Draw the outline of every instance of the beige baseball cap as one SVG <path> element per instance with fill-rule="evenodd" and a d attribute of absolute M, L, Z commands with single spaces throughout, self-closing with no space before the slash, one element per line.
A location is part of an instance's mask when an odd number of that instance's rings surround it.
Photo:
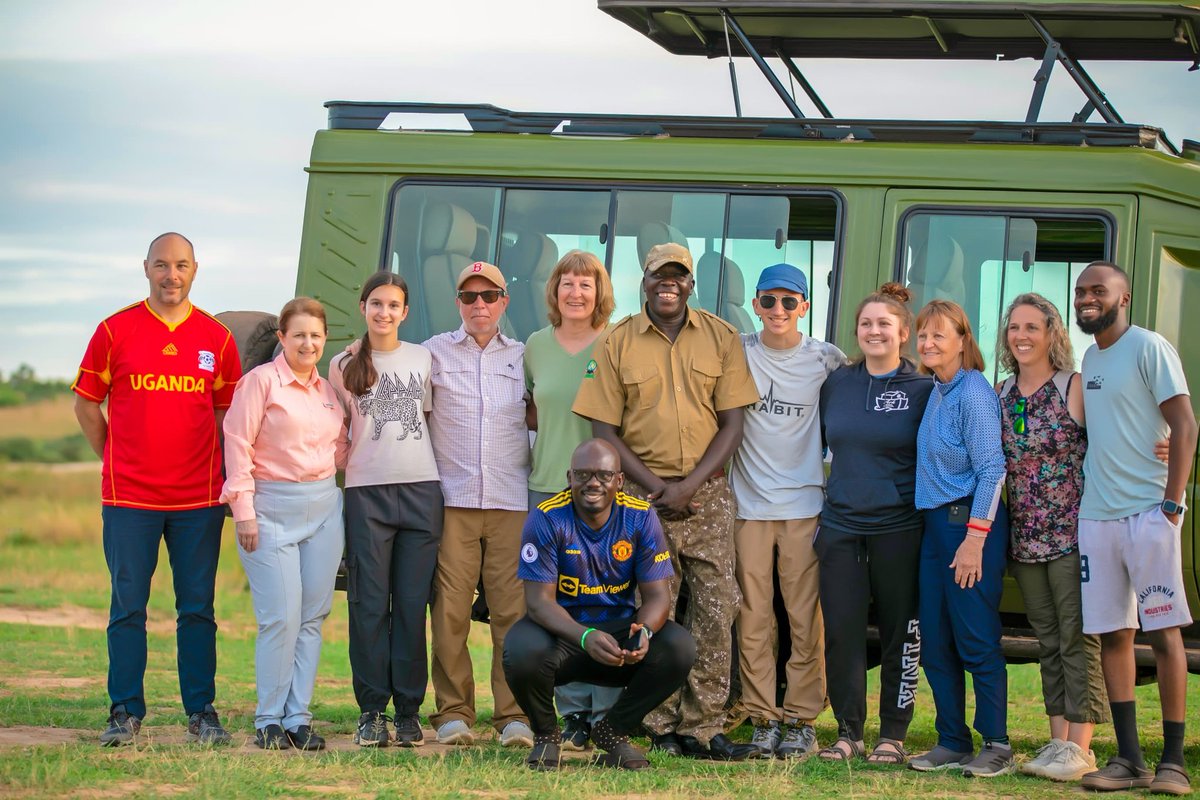
<path fill-rule="evenodd" d="M 494 265 L 485 262 L 477 261 L 467 266 L 459 273 L 456 284 L 456 289 L 460 290 L 465 282 L 469 279 L 476 276 L 484 278 L 502 290 L 507 288 L 507 282 L 499 268 Z"/>
<path fill-rule="evenodd" d="M 645 272 L 653 271 L 664 265 L 673 263 L 682 266 L 690 273 L 694 273 L 692 258 L 688 249 L 682 245 L 672 242 L 654 246 L 647 254 L 643 268 Z"/>

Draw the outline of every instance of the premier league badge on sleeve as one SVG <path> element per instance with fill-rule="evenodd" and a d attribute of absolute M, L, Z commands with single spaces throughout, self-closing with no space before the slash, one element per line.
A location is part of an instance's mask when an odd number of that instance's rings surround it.
<path fill-rule="evenodd" d="M 532 543 L 526 543 L 521 550 L 521 557 L 524 562 L 529 563 L 534 563 L 538 557 L 538 552 L 536 546 Z"/>

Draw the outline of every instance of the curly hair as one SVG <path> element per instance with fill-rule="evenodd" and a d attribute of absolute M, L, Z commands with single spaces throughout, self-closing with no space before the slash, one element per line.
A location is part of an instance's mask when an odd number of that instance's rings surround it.
<path fill-rule="evenodd" d="M 998 334 L 996 350 L 1000 366 L 1007 373 L 1014 375 L 1019 374 L 1019 366 L 1008 343 L 1007 332 L 1013 311 L 1019 306 L 1029 305 L 1042 313 L 1049 345 L 1049 360 L 1055 370 L 1074 371 L 1074 355 L 1069 333 L 1056 306 L 1042 295 L 1031 292 L 1020 295 L 1014 299 L 1005 312 Z"/>

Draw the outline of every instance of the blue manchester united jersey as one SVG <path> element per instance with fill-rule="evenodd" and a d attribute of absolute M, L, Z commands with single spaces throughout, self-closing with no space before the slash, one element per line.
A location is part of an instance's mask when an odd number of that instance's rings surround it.
<path fill-rule="evenodd" d="M 522 580 L 557 584 L 557 600 L 577 622 L 588 624 L 631 617 L 636 610 L 635 590 L 638 583 L 668 579 L 674 576 L 668 545 L 656 512 L 644 501 L 620 492 L 616 495 L 608 521 L 600 530 L 593 530 L 576 515 L 570 491 L 563 491 L 540 504 L 530 513 L 524 526 L 518 576 Z"/>

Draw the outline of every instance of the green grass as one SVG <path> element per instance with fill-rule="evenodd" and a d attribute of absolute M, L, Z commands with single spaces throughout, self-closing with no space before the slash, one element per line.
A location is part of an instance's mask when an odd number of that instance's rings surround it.
<path fill-rule="evenodd" d="M 103 626 L 108 604 L 108 581 L 99 540 L 98 474 L 32 468 L 0 470 L 0 613 L 29 608 L 44 622 L 62 619 L 63 625 L 0 623 L 0 727 L 49 726 L 86 732 L 66 745 L 0 746 L 0 796 L 375 797 L 561 797 L 576 800 L 631 796 L 644 797 L 866 798 L 871 797 L 1061 797 L 1068 788 L 1015 775 L 984 782 L 865 765 L 758 763 L 725 765 L 652 757 L 655 769 L 637 775 L 572 764 L 555 774 L 533 774 L 523 767 L 521 754 L 487 744 L 442 755 L 422 755 L 396 749 L 336 751 L 313 755 L 263 754 L 232 748 L 212 750 L 162 742 L 162 736 L 178 737 L 185 722 L 178 695 L 169 566 L 163 552 L 151 599 L 146 727 L 151 743 L 116 751 L 98 748 L 94 739 L 105 722 L 107 654 Z M 218 579 L 218 709 L 240 742 L 252 733 L 255 700 L 253 658 L 255 628 L 249 594 L 231 535 L 226 535 Z M 327 736 L 349 738 L 358 714 L 350 685 L 345 597 L 339 593 L 327 627 L 313 711 L 318 729 Z M 1015 748 L 1028 756 L 1045 740 L 1046 734 L 1036 666 L 1010 667 L 1009 725 Z M 477 625 L 471 636 L 481 731 L 486 731 L 491 701 L 486 675 L 490 658 L 488 628 Z M 1156 689 L 1138 687 L 1139 717 L 1148 754 L 1154 756 L 1161 745 Z M 914 753 L 933 745 L 933 703 L 923 680 L 908 745 Z M 1099 726 L 1094 747 L 1102 760 L 1115 751 L 1111 726 Z M 1200 730 L 1193 725 L 1187 741 L 1190 768 L 1200 776 Z M 828 711 L 816 723 L 823 743 L 837 735 Z M 1200 678 L 1189 679 L 1189 706 L 1200 709 Z M 877 673 L 870 674 L 870 693 L 878 691 Z M 732 736 L 745 741 L 750 731 L 743 727 Z M 423 712 L 432 711 L 431 691 Z"/>

